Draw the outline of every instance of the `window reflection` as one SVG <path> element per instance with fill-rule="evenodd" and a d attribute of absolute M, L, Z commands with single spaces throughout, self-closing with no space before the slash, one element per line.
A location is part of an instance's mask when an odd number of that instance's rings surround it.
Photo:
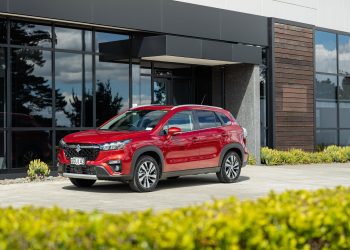
<path fill-rule="evenodd" d="M 56 100 L 56 122 L 57 126 L 64 127 L 76 127 L 80 126 L 81 122 L 82 81 L 82 55 L 78 54 L 69 53 L 61 52 L 56 52 L 55 71 Z"/>
<path fill-rule="evenodd" d="M 337 77 L 336 76 L 328 75 L 317 74 L 316 77 L 316 98 L 321 99 L 330 99 L 335 100 L 336 98 L 337 81 Z"/>
<path fill-rule="evenodd" d="M 340 130 L 340 140 L 339 144 L 342 146 L 346 146 L 350 145 L 350 130 Z"/>
<path fill-rule="evenodd" d="M 12 134 L 12 168 L 23 168 L 27 167 L 30 161 L 34 159 L 40 159 L 45 162 L 50 166 L 52 162 L 52 133 L 49 131 L 42 130 L 44 131 L 14 131 Z"/>
<path fill-rule="evenodd" d="M 339 50 L 339 73 L 346 74 L 350 74 L 350 36 L 340 35 L 338 36 Z"/>
<path fill-rule="evenodd" d="M 92 31 L 85 30 L 84 33 L 84 41 L 85 51 L 92 51 Z"/>
<path fill-rule="evenodd" d="M 6 49 L 4 48 L 0 48 L 0 127 L 4 127 L 6 126 L 5 113 L 5 100 L 6 92 L 5 94 L 6 80 Z"/>
<path fill-rule="evenodd" d="M 92 56 L 90 55 L 85 55 L 85 86 L 84 105 L 85 112 L 83 122 L 84 122 L 83 126 L 88 127 L 92 127 L 94 126 L 93 121 L 93 82 L 92 75 L 93 77 L 92 60 Z"/>
<path fill-rule="evenodd" d="M 97 126 L 99 126 L 110 118 L 125 110 L 129 108 L 129 64 L 117 63 L 100 62 L 97 56 L 96 63 L 96 118 Z"/>
<path fill-rule="evenodd" d="M 336 102 L 327 102 L 317 101 L 316 104 L 316 127 L 319 128 L 336 128 L 337 126 L 337 111 Z"/>
<path fill-rule="evenodd" d="M 99 45 L 100 43 L 116 41 L 127 40 L 129 39 L 129 36 L 127 35 L 110 33 L 102 32 L 95 32 L 95 43 L 96 41 L 95 48 L 96 52 L 99 52 Z"/>
<path fill-rule="evenodd" d="M 316 31 L 315 35 L 315 39 L 316 45 L 315 44 L 316 56 L 316 72 L 333 73 L 337 73 L 337 62 L 336 57 L 337 59 L 336 46 L 336 34 L 325 32 L 320 31 Z"/>
<path fill-rule="evenodd" d="M 5 152 L 6 140 L 6 132 L 2 131 L 0 131 L 0 170 L 2 169 L 6 169 L 6 159 L 5 161 L 6 157 L 5 154 L 6 150 Z"/>
<path fill-rule="evenodd" d="M 0 19 L 0 43 L 4 43 L 8 42 L 6 41 L 7 33 L 7 24 L 6 20 L 4 20 Z"/>
<path fill-rule="evenodd" d="M 47 47 L 51 47 L 52 45 L 52 36 L 51 27 L 49 26 L 42 25 L 23 22 L 13 22 L 12 20 L 11 25 L 11 42 L 12 44 L 21 45 L 36 46 Z"/>
<path fill-rule="evenodd" d="M 171 80 L 167 79 L 156 79 L 153 84 L 153 88 L 154 104 L 155 104 L 166 105 L 167 95 L 166 93 L 167 91 L 166 86 L 167 88 L 167 82 Z"/>
<path fill-rule="evenodd" d="M 140 105 L 144 105 L 151 104 L 151 76 L 149 75 L 141 75 L 141 74 L 144 70 L 142 67 L 141 70 L 139 65 L 133 65 L 132 71 L 133 77 L 133 88 L 132 86 L 133 96 L 132 94 L 133 100 L 132 104 L 133 106 Z"/>
<path fill-rule="evenodd" d="M 346 102 L 340 102 L 339 105 L 339 122 L 340 128 L 350 128 L 350 101 Z"/>
<path fill-rule="evenodd" d="M 342 100 L 350 100 L 350 77 L 347 77 L 339 76 L 339 99 Z"/>
<path fill-rule="evenodd" d="M 13 126 L 24 127 L 36 127 L 40 126 L 47 127 L 52 127 L 52 92 L 51 69 L 51 52 L 39 50 L 21 49 L 12 49 L 12 113 L 13 111 L 12 120 Z"/>
<path fill-rule="evenodd" d="M 337 134 L 337 130 L 316 130 L 316 144 L 319 146 L 338 145 Z"/>
<path fill-rule="evenodd" d="M 59 27 L 55 27 L 55 47 L 59 49 L 61 49 L 82 50 L 82 30 L 66 28 Z"/>

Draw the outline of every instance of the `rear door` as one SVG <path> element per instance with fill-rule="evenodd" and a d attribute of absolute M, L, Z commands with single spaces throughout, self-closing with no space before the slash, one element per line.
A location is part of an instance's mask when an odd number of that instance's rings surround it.
<path fill-rule="evenodd" d="M 199 164 L 201 168 L 208 167 L 217 167 L 222 147 L 222 138 L 226 136 L 225 134 L 225 130 L 222 129 L 222 125 L 220 120 L 215 113 L 215 112 L 207 110 L 195 110 L 195 117 L 199 128 L 198 133 L 194 142 L 199 151 Z"/>

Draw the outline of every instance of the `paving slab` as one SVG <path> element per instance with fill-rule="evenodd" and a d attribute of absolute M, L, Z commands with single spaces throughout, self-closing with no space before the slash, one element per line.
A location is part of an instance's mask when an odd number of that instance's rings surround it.
<path fill-rule="evenodd" d="M 350 163 L 344 164 L 307 165 L 291 166 L 248 166 L 242 169 L 241 175 L 236 183 L 228 184 L 219 183 L 215 174 L 182 177 L 178 179 L 160 181 L 156 191 L 149 193 L 138 193 L 132 192 L 127 184 L 101 181 L 90 188 L 78 188 L 72 185 L 69 180 L 62 180 L 49 182 L 0 185 L 0 207 L 11 206 L 18 207 L 26 205 L 30 205 L 47 207 L 58 206 L 66 208 L 90 211 L 95 209 L 114 213 L 125 211 L 144 210 L 149 208 L 160 210 L 197 204 L 219 198 L 234 196 L 240 199 L 255 199 L 266 195 L 272 190 L 278 192 L 294 189 L 307 189 L 312 190 L 322 188 L 330 188 L 341 185 L 350 186 Z"/>

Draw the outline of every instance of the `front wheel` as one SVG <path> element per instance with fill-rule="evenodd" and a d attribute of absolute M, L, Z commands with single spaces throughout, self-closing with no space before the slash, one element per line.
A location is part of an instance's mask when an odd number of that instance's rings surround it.
<path fill-rule="evenodd" d="M 222 162 L 220 172 L 216 173 L 217 176 L 220 182 L 225 183 L 231 183 L 237 180 L 240 175 L 242 165 L 242 161 L 239 156 L 236 152 L 228 152 L 225 156 Z"/>
<path fill-rule="evenodd" d="M 149 156 L 143 156 L 137 161 L 133 177 L 133 178 L 129 183 L 130 188 L 135 191 L 140 192 L 149 192 L 154 190 L 159 180 L 160 172 L 159 166 L 158 164 L 153 157 Z"/>
<path fill-rule="evenodd" d="M 95 180 L 81 179 L 71 178 L 70 177 L 70 181 L 73 182 L 71 183 L 78 187 L 90 187 L 97 181 Z"/>

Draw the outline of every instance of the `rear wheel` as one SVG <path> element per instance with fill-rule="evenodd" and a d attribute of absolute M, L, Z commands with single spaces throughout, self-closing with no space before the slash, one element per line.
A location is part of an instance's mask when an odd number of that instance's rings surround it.
<path fill-rule="evenodd" d="M 133 178 L 129 183 L 130 188 L 135 191 L 140 192 L 149 192 L 154 190 L 158 183 L 160 174 L 160 169 L 158 164 L 154 158 L 150 156 L 143 156 L 138 159 L 134 172 Z"/>
<path fill-rule="evenodd" d="M 225 183 L 231 183 L 235 181 L 239 178 L 241 170 L 242 165 L 242 161 L 239 156 L 236 152 L 231 151 L 226 154 L 222 162 L 220 172 L 216 173 L 217 176 L 220 182 Z"/>
<path fill-rule="evenodd" d="M 97 181 L 95 180 L 81 179 L 71 178 L 70 177 L 70 181 L 73 182 L 71 183 L 78 187 L 90 187 Z"/>

